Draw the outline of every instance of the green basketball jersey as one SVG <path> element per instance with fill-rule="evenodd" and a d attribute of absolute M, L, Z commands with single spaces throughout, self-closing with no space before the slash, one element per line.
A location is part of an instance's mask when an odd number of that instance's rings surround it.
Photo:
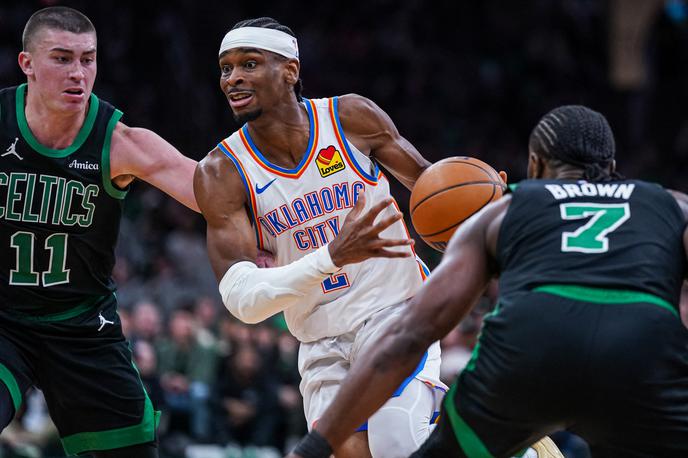
<path fill-rule="evenodd" d="M 110 143 L 113 130 L 122 113 L 92 94 L 83 126 L 71 146 L 58 150 L 45 147 L 36 140 L 27 123 L 24 110 L 27 88 L 25 84 L 0 91 L 0 257 L 3 261 L 0 265 L 0 311 L 10 312 L 47 318 L 60 316 L 80 306 L 84 307 L 113 292 L 115 287 L 111 274 L 115 259 L 114 249 L 118 233 L 125 192 L 114 187 L 110 179 Z"/>
<path fill-rule="evenodd" d="M 531 290 L 541 285 L 554 284 L 580 285 L 599 288 L 636 291 L 651 294 L 677 306 L 686 266 L 682 234 L 687 224 L 675 199 L 658 185 L 637 180 L 594 182 L 570 180 L 528 180 L 519 184 L 514 192 L 499 235 L 497 260 L 502 274 L 500 278 L 500 295 L 508 295 Z"/>

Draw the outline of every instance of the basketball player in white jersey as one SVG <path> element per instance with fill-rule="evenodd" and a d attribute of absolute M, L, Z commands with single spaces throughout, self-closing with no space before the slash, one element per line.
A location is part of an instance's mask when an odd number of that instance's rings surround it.
<path fill-rule="evenodd" d="M 219 53 L 220 85 L 237 120 L 246 124 L 224 140 L 198 165 L 194 180 L 196 198 L 207 222 L 207 245 L 226 308 L 243 322 L 256 323 L 283 311 L 290 330 L 300 341 L 299 366 L 306 419 L 311 429 L 333 398 L 353 361 L 372 347 L 385 325 L 403 311 L 403 302 L 413 296 L 429 272 L 415 254 L 400 213 L 389 193 L 389 183 L 376 164 L 380 163 L 409 189 L 429 163 L 400 135 L 390 118 L 370 100 L 357 95 L 307 100 L 300 97 L 298 45 L 292 31 L 268 17 L 240 22 L 224 37 Z M 431 431 L 445 386 L 439 380 L 440 348 L 434 342 L 419 365 L 389 401 L 336 452 L 336 457 L 406 457 L 419 447 Z M 273 253 L 276 267 L 259 269 L 256 265 L 258 248 Z"/>

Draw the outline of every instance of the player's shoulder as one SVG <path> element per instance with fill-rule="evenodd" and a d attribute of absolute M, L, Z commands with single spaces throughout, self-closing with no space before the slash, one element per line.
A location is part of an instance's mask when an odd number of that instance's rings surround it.
<path fill-rule="evenodd" d="M 340 121 L 343 128 L 347 134 L 368 134 L 394 130 L 392 121 L 389 117 L 375 102 L 368 98 L 357 94 L 351 93 L 337 97 L 337 110 Z"/>
<path fill-rule="evenodd" d="M 221 179 L 226 178 L 235 172 L 235 170 L 232 166 L 231 162 L 226 155 L 218 145 L 214 148 L 202 159 L 198 163 L 196 171 L 196 175 L 206 176 L 210 178 Z"/>
<path fill-rule="evenodd" d="M 156 144 L 159 137 L 156 133 L 151 130 L 146 128 L 129 126 L 118 119 L 112 132 L 111 143 L 111 154 L 115 155 L 124 154 L 127 156 L 134 156 L 146 151 L 147 155 L 153 154 L 159 150 L 150 146 Z M 136 158 L 131 157 L 132 160 Z"/>
<path fill-rule="evenodd" d="M 213 205 L 213 201 L 218 200 L 234 202 L 241 206 L 245 201 L 246 194 L 243 182 L 237 168 L 221 149 L 218 145 L 213 149 L 202 159 L 198 163 L 195 170 L 193 181 L 195 194 L 198 202 L 204 214 L 207 212 L 207 208 Z"/>
<path fill-rule="evenodd" d="M 343 116 L 350 116 L 354 115 L 357 116 L 369 112 L 374 113 L 380 109 L 377 104 L 367 97 L 354 93 L 350 93 L 342 95 L 336 97 L 340 117 Z"/>
<path fill-rule="evenodd" d="M 673 197 L 684 216 L 685 220 L 688 221 L 688 195 L 682 192 L 670 189 L 665 190 Z"/>
<path fill-rule="evenodd" d="M 339 118 L 343 117 L 347 119 L 360 115 L 361 111 L 380 109 L 373 101 L 361 95 L 353 93 L 346 94 L 314 98 L 304 98 L 303 101 L 306 104 L 310 104 L 319 109 L 334 110 L 334 114 Z"/>

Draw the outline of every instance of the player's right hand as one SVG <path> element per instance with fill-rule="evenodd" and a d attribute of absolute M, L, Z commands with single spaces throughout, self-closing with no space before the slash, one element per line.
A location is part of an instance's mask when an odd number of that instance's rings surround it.
<path fill-rule="evenodd" d="M 379 237 L 380 233 L 404 217 L 400 212 L 395 211 L 393 215 L 382 218 L 377 222 L 375 221 L 379 214 L 392 203 L 394 199 L 388 198 L 380 202 L 364 213 L 365 203 L 365 194 L 360 194 L 353 208 L 347 216 L 338 235 L 328 246 L 329 252 L 333 263 L 339 267 L 349 264 L 354 264 L 373 257 L 396 258 L 404 258 L 412 256 L 412 250 L 390 250 L 390 247 L 409 246 L 414 243 L 413 239 L 384 239 Z"/>

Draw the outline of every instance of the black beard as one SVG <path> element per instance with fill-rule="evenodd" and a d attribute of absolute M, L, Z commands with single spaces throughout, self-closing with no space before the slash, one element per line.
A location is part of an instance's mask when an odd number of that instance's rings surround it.
<path fill-rule="evenodd" d="M 257 109 L 257 110 L 240 114 L 233 113 L 234 118 L 237 123 L 242 124 L 255 120 L 262 115 L 262 109 Z"/>

